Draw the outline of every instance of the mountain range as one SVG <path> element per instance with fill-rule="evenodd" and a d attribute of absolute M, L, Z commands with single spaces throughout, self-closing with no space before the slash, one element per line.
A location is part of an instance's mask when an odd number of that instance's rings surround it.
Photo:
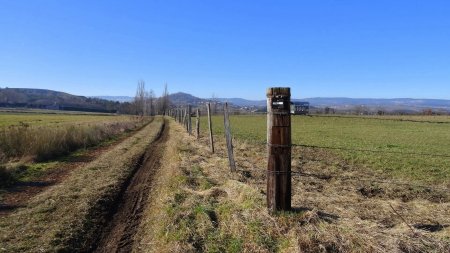
<path fill-rule="evenodd" d="M 388 110 L 420 110 L 428 108 L 433 109 L 439 109 L 447 111 L 450 111 L 450 100 L 438 99 L 425 99 L 403 98 L 382 99 L 376 98 L 357 98 L 335 97 L 314 97 L 300 99 L 296 98 L 292 98 L 292 102 L 309 102 L 311 106 L 321 108 L 330 107 L 338 109 L 344 109 L 359 106 L 363 106 L 373 108 L 382 108 Z M 251 100 L 240 98 L 199 98 L 187 93 L 178 92 L 176 93 L 170 94 L 169 99 L 175 105 L 183 105 L 188 104 L 195 105 L 214 100 L 222 103 L 227 102 L 235 106 L 244 107 L 266 107 L 266 100 Z M 132 101 L 134 97 L 119 97 L 103 96 L 98 98 L 116 101 Z"/>
<path fill-rule="evenodd" d="M 123 106 L 130 106 L 126 102 L 132 102 L 135 97 L 125 96 L 100 96 L 92 97 L 78 96 L 58 91 L 39 89 L 13 88 L 0 88 L 0 107 L 22 107 L 51 109 L 93 111 L 111 112 L 124 110 Z M 358 107 L 364 107 L 368 110 L 403 111 L 420 111 L 426 109 L 432 109 L 450 112 L 450 100 L 438 99 L 424 99 L 402 98 L 384 99 L 362 98 L 329 97 L 325 98 L 319 97 L 302 99 L 292 98 L 292 102 L 307 101 L 314 108 L 323 108 L 328 107 L 340 110 L 346 110 Z M 174 106 L 190 104 L 196 106 L 213 100 L 222 103 L 227 102 L 236 107 L 255 107 L 262 108 L 266 106 L 266 100 L 251 100 L 240 98 L 200 98 L 187 93 L 179 92 L 170 94 L 169 99 Z"/>

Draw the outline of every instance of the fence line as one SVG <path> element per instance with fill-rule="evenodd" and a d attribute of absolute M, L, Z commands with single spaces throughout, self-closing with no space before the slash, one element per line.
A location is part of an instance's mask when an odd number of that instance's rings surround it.
<path fill-rule="evenodd" d="M 335 179 L 345 181 L 359 181 L 364 182 L 385 184 L 401 186 L 417 187 L 437 191 L 448 191 L 448 188 L 440 187 L 436 187 L 425 185 L 409 183 L 401 182 L 402 181 L 386 180 L 368 179 L 343 176 L 318 174 L 295 171 L 286 172 L 284 171 L 265 171 L 268 173 L 279 174 L 279 175 L 288 173 L 293 176 L 297 177 L 301 176 L 306 177 L 311 177 L 316 178 L 322 180 L 328 180 Z M 450 155 L 437 154 L 425 153 L 405 152 L 389 151 L 380 150 L 362 149 L 356 149 L 340 147 L 321 146 L 301 144 L 291 144 L 291 146 L 296 147 L 300 147 L 318 149 L 342 150 L 349 151 L 361 152 L 384 153 L 390 154 L 409 155 L 415 155 L 435 157 L 441 157 L 450 158 Z M 264 145 L 269 145 L 268 143 L 264 142 L 254 142 L 255 144 Z M 177 118 L 177 114 L 173 112 L 172 117 L 176 120 Z M 211 128 L 210 130 L 212 136 L 212 122 L 208 122 Z M 183 125 L 190 123 L 185 121 L 183 122 L 178 122 Z M 186 114 L 181 114 L 185 117 L 189 119 Z M 236 172 L 242 172 L 242 170 L 237 169 Z M 183 109 L 177 109 L 179 110 L 183 111 Z M 284 147 L 287 145 L 281 145 Z M 275 145 L 270 145 L 272 146 L 277 146 Z"/>
<path fill-rule="evenodd" d="M 297 147 L 301 147 L 317 149 L 341 150 L 348 151 L 360 152 L 379 153 L 389 154 L 410 155 L 416 155 L 420 156 L 437 157 L 450 158 L 450 155 L 438 154 L 427 153 L 407 152 L 394 151 L 378 150 L 364 149 L 348 148 L 342 147 L 320 146 L 316 145 L 300 144 L 296 144 L 294 143 L 290 146 Z M 251 141 L 249 142 L 254 143 L 261 145 L 269 145 L 273 146 L 273 144 L 268 144 L 267 142 Z M 285 146 L 284 144 L 283 147 Z"/>
<path fill-rule="evenodd" d="M 292 146 L 303 147 L 309 148 L 328 149 L 339 150 L 352 151 L 361 152 L 382 153 L 390 154 L 411 155 L 427 156 L 432 157 L 441 157 L 450 158 L 450 155 L 439 154 L 423 153 L 409 152 L 389 151 L 380 150 L 360 149 L 356 149 L 341 147 L 318 146 L 315 145 L 297 144 L 292 144 Z"/>
<path fill-rule="evenodd" d="M 426 123 L 445 124 L 450 124 L 450 121 L 434 121 L 406 119 L 396 118 L 388 119 L 390 118 L 383 118 L 379 116 L 372 116 L 374 117 L 366 116 L 356 116 L 336 115 L 327 115 L 311 114 L 313 115 L 308 115 L 308 117 L 319 117 L 338 118 L 343 118 L 371 120 L 376 120 L 395 121 L 405 122 L 422 123 Z M 395 118 L 396 115 L 391 116 Z"/>

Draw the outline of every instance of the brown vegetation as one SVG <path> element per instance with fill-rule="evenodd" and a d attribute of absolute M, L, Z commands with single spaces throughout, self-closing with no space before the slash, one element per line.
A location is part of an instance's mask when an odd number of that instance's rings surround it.
<path fill-rule="evenodd" d="M 124 185 L 133 173 L 141 158 L 149 144 L 160 132 L 162 124 L 162 119 L 158 119 L 118 145 L 113 149 L 101 155 L 98 159 L 75 172 L 71 173 L 65 181 L 32 198 L 28 205 L 7 216 L 0 217 L 0 240 L 1 250 L 8 252 L 14 252 L 87 251 L 96 239 L 108 213 L 110 213 Z"/>
<path fill-rule="evenodd" d="M 378 174 L 370 172 L 370 168 L 363 168 L 350 165 L 338 157 L 325 151 L 297 148 L 293 152 L 293 170 L 322 175 L 327 175 L 332 177 L 302 177 L 293 179 L 293 211 L 272 216 L 268 214 L 265 201 L 265 162 L 265 147 L 236 140 L 235 151 L 239 173 L 231 173 L 228 167 L 223 138 L 218 138 L 216 154 L 209 153 L 206 138 L 202 138 L 199 144 L 194 138 L 178 134 L 184 130 L 179 126 L 173 126 L 178 133 L 171 133 L 166 154 L 168 163 L 161 169 L 149 198 L 150 205 L 147 209 L 134 250 L 148 252 L 448 252 L 450 248 L 450 212 L 448 192 L 443 191 L 421 190 L 402 185 L 385 185 L 357 179 L 378 179 Z M 347 181 L 333 175 L 338 175 L 356 179 Z"/>
<path fill-rule="evenodd" d="M 41 161 L 56 157 L 82 147 L 86 148 L 90 146 L 95 145 L 118 134 L 131 130 L 145 123 L 144 120 L 131 117 L 128 122 L 103 122 L 95 124 L 76 124 L 49 126 L 31 126 L 27 125 L 15 126 L 11 126 L 0 129 L 0 155 L 5 159 L 28 157 L 36 161 Z"/>

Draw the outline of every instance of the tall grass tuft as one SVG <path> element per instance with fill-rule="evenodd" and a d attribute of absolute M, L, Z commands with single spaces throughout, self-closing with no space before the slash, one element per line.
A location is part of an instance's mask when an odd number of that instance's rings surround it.
<path fill-rule="evenodd" d="M 142 120 L 130 119 L 130 121 L 122 122 L 105 122 L 85 124 L 53 125 L 55 126 L 31 126 L 27 125 L 11 126 L 0 129 L 0 156 L 3 156 L 2 160 L 7 160 L 28 157 L 35 161 L 42 161 L 66 154 L 77 149 L 89 147 L 111 138 L 119 134 L 136 128 L 144 123 Z"/>

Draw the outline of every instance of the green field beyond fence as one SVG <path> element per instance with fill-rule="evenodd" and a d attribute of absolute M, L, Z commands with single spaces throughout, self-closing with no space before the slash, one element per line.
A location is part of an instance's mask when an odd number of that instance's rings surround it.
<path fill-rule="evenodd" d="M 324 149 L 343 158 L 348 162 L 373 171 L 390 175 L 397 179 L 410 180 L 433 183 L 450 183 L 450 116 L 411 116 L 403 117 L 399 116 L 391 117 L 348 117 L 308 116 L 292 116 L 292 143 L 301 145 L 305 148 Z M 246 140 L 263 146 L 266 139 L 266 115 L 256 116 L 230 116 L 232 134 L 235 139 Z M 213 116 L 213 132 L 217 135 L 224 135 L 223 116 Z M 201 123 L 202 132 L 207 130 L 207 118 L 202 116 Z M 301 155 L 293 153 L 293 157 Z"/>

